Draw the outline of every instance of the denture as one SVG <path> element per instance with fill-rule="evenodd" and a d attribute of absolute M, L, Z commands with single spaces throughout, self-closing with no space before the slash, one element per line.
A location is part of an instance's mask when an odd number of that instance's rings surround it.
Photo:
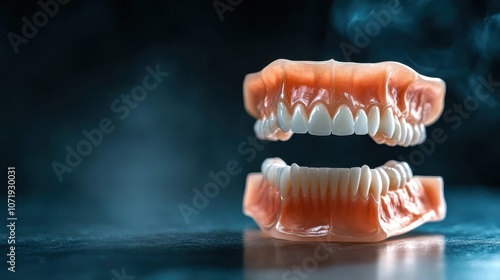
<path fill-rule="evenodd" d="M 245 110 L 256 119 L 254 130 L 259 140 L 286 141 L 295 133 L 322 136 L 332 135 L 343 136 L 368 134 L 377 144 L 396 145 L 407 147 L 423 143 L 426 138 L 426 127 L 432 124 L 440 117 L 444 105 L 445 83 L 440 79 L 423 76 L 406 66 L 396 62 L 385 62 L 368 64 L 339 62 L 332 60 L 320 62 L 302 61 L 292 61 L 281 59 L 273 62 L 259 72 L 246 75 L 243 88 Z M 413 176 L 410 166 L 405 162 L 389 161 L 380 167 L 372 168 L 367 166 L 347 168 L 313 168 L 287 164 L 278 157 L 264 160 L 260 173 L 250 173 L 247 177 L 243 206 L 244 213 L 254 219 L 262 231 L 276 238 L 291 240 L 308 240 L 350 242 L 369 242 L 378 241 L 407 232 L 426 222 L 444 220 L 446 213 L 446 205 L 443 193 L 443 179 L 438 176 Z"/>

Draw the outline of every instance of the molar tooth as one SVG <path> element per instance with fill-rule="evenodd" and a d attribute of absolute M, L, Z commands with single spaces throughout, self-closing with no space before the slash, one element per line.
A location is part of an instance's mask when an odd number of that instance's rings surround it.
<path fill-rule="evenodd" d="M 329 175 L 330 193 L 332 197 L 336 197 L 337 196 L 339 180 L 339 174 L 340 170 L 337 168 L 329 168 Z"/>
<path fill-rule="evenodd" d="M 383 133 L 387 138 L 391 138 L 393 136 L 395 129 L 394 117 L 392 108 L 388 107 L 390 108 L 385 109 L 382 115 L 380 122 L 379 132 Z"/>
<path fill-rule="evenodd" d="M 293 163 L 291 166 L 290 171 L 290 180 L 292 188 L 292 190 L 295 195 L 299 194 L 300 184 L 300 172 L 299 167 L 297 164 Z"/>
<path fill-rule="evenodd" d="M 292 132 L 297 133 L 307 133 L 307 122 L 305 108 L 300 104 L 295 107 L 291 123 L 291 128 Z"/>
<path fill-rule="evenodd" d="M 286 133 L 286 132 L 290 131 L 290 125 L 292 118 L 286 106 L 283 102 L 279 102 L 278 104 L 277 113 L 277 124 L 280 129 L 284 132 Z"/>
<path fill-rule="evenodd" d="M 359 167 L 354 167 L 350 169 L 349 180 L 349 186 L 350 194 L 353 198 L 357 194 L 360 181 L 361 172 L 361 168 Z"/>
<path fill-rule="evenodd" d="M 421 137 L 418 144 L 423 144 L 421 143 L 425 142 L 426 138 L 426 128 L 424 124 L 422 123 L 418 126 L 420 126 L 421 133 Z"/>
<path fill-rule="evenodd" d="M 367 165 L 363 165 L 360 170 L 360 180 L 358 189 L 358 193 L 362 198 L 366 199 L 368 196 L 369 191 L 371 182 L 371 173 L 370 169 Z"/>
<path fill-rule="evenodd" d="M 339 181 L 339 186 L 340 194 L 342 198 L 346 198 L 348 194 L 349 188 L 348 182 L 349 184 L 349 169 L 347 168 L 340 168 L 339 173 L 340 176 Z"/>
<path fill-rule="evenodd" d="M 368 117 L 368 131 L 370 136 L 372 136 L 376 134 L 379 128 L 380 122 L 380 111 L 378 107 L 373 105 L 369 112 Z"/>
<path fill-rule="evenodd" d="M 381 184 L 382 184 L 380 175 L 378 171 L 374 169 L 371 169 L 371 176 L 372 178 L 370 187 L 370 191 L 374 197 L 376 201 L 379 201 L 381 192 Z"/>
<path fill-rule="evenodd" d="M 381 178 L 381 195 L 386 195 L 389 189 L 390 180 L 389 177 L 384 168 L 376 168 Z"/>
<path fill-rule="evenodd" d="M 412 128 L 414 132 L 412 139 L 410 144 L 412 145 L 416 145 L 421 137 L 421 132 L 418 125 L 413 125 Z"/>
<path fill-rule="evenodd" d="M 331 134 L 331 124 L 330 126 L 331 119 L 329 114 L 326 108 L 323 104 L 317 104 L 313 109 L 309 118 L 308 129 L 309 134 L 314 135 L 322 136 L 326 136 Z"/>
<path fill-rule="evenodd" d="M 285 198 L 289 196 L 290 192 L 290 171 L 291 167 L 289 166 L 284 166 L 282 172 L 281 171 L 280 186 L 280 194 L 282 198 Z"/>
<path fill-rule="evenodd" d="M 305 196 L 309 195 L 309 187 L 310 189 L 309 182 L 309 168 L 307 167 L 300 167 L 299 165 L 300 179 L 300 184 L 302 192 L 303 195 Z"/>
<path fill-rule="evenodd" d="M 319 172 L 318 168 L 309 168 L 309 187 L 310 193 L 312 197 L 318 197 L 319 191 Z"/>
<path fill-rule="evenodd" d="M 332 133 L 335 135 L 341 136 L 350 135 L 354 133 L 354 121 L 353 116 L 351 111 L 347 105 L 341 105 L 333 118 L 332 125 Z"/>
<path fill-rule="evenodd" d="M 401 166 L 403 166 L 403 167 L 405 171 L 407 180 L 409 181 L 413 176 L 412 170 L 408 163 L 403 161 L 404 162 L 400 162 Z"/>
<path fill-rule="evenodd" d="M 407 123 L 406 128 L 407 126 L 407 133 L 405 141 L 403 145 L 406 147 L 408 147 L 410 144 L 413 137 L 414 132 L 412 127 L 411 124 Z"/>
<path fill-rule="evenodd" d="M 329 179 L 328 168 L 319 168 L 319 185 L 321 198 L 325 198 L 326 194 L 328 190 L 328 185 Z"/>
<path fill-rule="evenodd" d="M 405 168 L 400 164 L 399 163 L 394 166 L 394 167 L 398 172 L 400 176 L 401 179 L 400 184 L 398 188 L 400 188 L 404 187 L 404 186 L 409 179 L 407 176 Z"/>
<path fill-rule="evenodd" d="M 355 134 L 360 135 L 366 135 L 368 132 L 368 119 L 366 114 L 364 110 L 363 109 L 359 109 L 356 115 L 355 122 Z"/>
<path fill-rule="evenodd" d="M 401 183 L 401 177 L 398 171 L 398 170 L 393 167 L 384 166 L 384 169 L 389 178 L 389 190 L 396 190 L 400 187 Z"/>

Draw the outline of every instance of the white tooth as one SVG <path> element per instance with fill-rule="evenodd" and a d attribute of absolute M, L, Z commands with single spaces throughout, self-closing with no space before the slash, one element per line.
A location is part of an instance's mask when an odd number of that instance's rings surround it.
<path fill-rule="evenodd" d="M 366 114 L 364 110 L 363 109 L 359 109 L 356 115 L 355 122 L 355 134 L 360 135 L 366 135 L 368 132 L 368 119 Z"/>
<path fill-rule="evenodd" d="M 412 127 L 414 132 L 413 137 L 411 141 L 411 145 L 416 145 L 419 141 L 419 140 L 421 137 L 421 132 L 418 125 L 415 125 Z"/>
<path fill-rule="evenodd" d="M 297 133 L 307 133 L 307 123 L 306 112 L 303 106 L 299 104 L 295 107 L 291 123 L 291 128 L 292 132 Z"/>
<path fill-rule="evenodd" d="M 389 189 L 390 180 L 389 177 L 384 168 L 376 168 L 381 178 L 381 195 L 386 195 Z"/>
<path fill-rule="evenodd" d="M 254 127 L 254 131 L 258 139 L 263 140 L 264 138 L 262 137 L 261 128 L 261 122 L 263 122 L 259 119 L 255 122 Z"/>
<path fill-rule="evenodd" d="M 401 164 L 397 163 L 394 167 L 398 172 L 401 178 L 400 184 L 398 188 L 402 188 L 405 185 L 409 178 L 407 177 L 407 173 L 405 169 Z"/>
<path fill-rule="evenodd" d="M 407 134 L 407 123 L 404 117 L 400 120 L 401 128 L 401 137 L 399 143 L 401 145 L 403 145 L 405 141 Z"/>
<path fill-rule="evenodd" d="M 372 179 L 370 187 L 370 191 L 374 197 L 376 201 L 379 201 L 381 192 L 381 183 L 382 185 L 380 174 L 374 169 L 372 169 L 371 172 Z"/>
<path fill-rule="evenodd" d="M 309 168 L 309 187 L 311 195 L 313 198 L 318 197 L 319 193 L 319 172 L 318 168 Z"/>
<path fill-rule="evenodd" d="M 370 136 L 372 136 L 376 134 L 378 130 L 380 123 L 380 111 L 378 107 L 373 105 L 369 112 L 368 117 L 368 131 Z"/>
<path fill-rule="evenodd" d="M 299 194 L 300 184 L 300 172 L 299 167 L 297 164 L 293 163 L 291 166 L 290 171 L 290 180 L 292 188 L 292 190 L 295 195 Z"/>
<path fill-rule="evenodd" d="M 401 126 L 400 122 L 398 118 L 395 118 L 395 123 L 394 121 L 395 127 L 394 134 L 393 134 L 392 138 L 396 144 L 397 143 L 400 141 L 401 137 Z"/>
<path fill-rule="evenodd" d="M 277 120 L 275 115 L 274 112 L 271 112 L 269 116 L 268 123 L 269 129 L 272 135 L 273 134 L 279 129 L 279 128 L 277 124 Z"/>
<path fill-rule="evenodd" d="M 396 190 L 400 187 L 401 183 L 401 177 L 398 171 L 398 170 L 393 167 L 384 166 L 384 169 L 389 178 L 389 190 Z"/>
<path fill-rule="evenodd" d="M 260 127 L 260 134 L 263 140 L 268 140 L 269 130 L 267 117 L 263 117 L 261 120 Z"/>
<path fill-rule="evenodd" d="M 266 158 L 261 165 L 261 172 L 264 176 L 267 180 L 268 178 L 268 170 L 271 165 L 272 161 L 272 159 L 270 158 Z"/>
<path fill-rule="evenodd" d="M 337 168 L 329 168 L 330 192 L 330 193 L 332 197 L 336 197 L 337 195 L 339 180 L 339 169 Z"/>
<path fill-rule="evenodd" d="M 277 114 L 277 124 L 280 129 L 285 133 L 289 131 L 290 129 L 290 125 L 292 117 L 288 111 L 287 107 L 281 102 L 278 103 Z"/>
<path fill-rule="evenodd" d="M 273 180 L 274 186 L 277 190 L 278 189 L 280 188 L 280 184 L 281 172 L 283 171 L 284 167 L 276 167 L 273 175 Z"/>
<path fill-rule="evenodd" d="M 351 111 L 347 105 L 341 105 L 338 109 L 334 117 L 333 116 L 332 127 L 332 132 L 334 135 L 341 136 L 350 135 L 354 133 L 354 121 L 353 116 Z"/>
<path fill-rule="evenodd" d="M 405 147 L 408 147 L 410 144 L 413 137 L 414 132 L 411 124 L 407 123 L 406 128 L 407 126 L 407 133 L 406 138 L 404 144 Z"/>
<path fill-rule="evenodd" d="M 420 124 L 421 137 L 418 144 L 422 144 L 426 139 L 426 129 L 424 124 Z"/>
<path fill-rule="evenodd" d="M 309 182 L 309 168 L 307 167 L 299 167 L 300 175 L 300 182 L 302 193 L 305 197 L 306 196 L 310 194 L 309 189 L 310 189 Z"/>
<path fill-rule="evenodd" d="M 413 176 L 413 174 L 411 168 L 407 162 L 400 162 L 401 166 L 403 166 L 405 171 L 407 180 L 410 180 Z"/>
<path fill-rule="evenodd" d="M 360 181 L 358 189 L 358 192 L 361 197 L 365 199 L 368 197 L 371 181 L 371 173 L 370 169 L 367 165 L 363 165 L 361 168 L 360 173 Z"/>
<path fill-rule="evenodd" d="M 385 109 L 381 117 L 380 123 L 379 132 L 383 133 L 387 138 L 391 138 L 394 133 L 395 128 L 393 111 L 390 107 L 386 109 Z"/>
<path fill-rule="evenodd" d="M 321 198 L 325 198 L 328 188 L 329 177 L 328 174 L 328 168 L 319 168 L 319 186 L 320 190 Z"/>
<path fill-rule="evenodd" d="M 284 168 L 283 166 L 283 171 L 281 172 L 280 185 L 280 193 L 282 198 L 285 198 L 289 196 L 290 190 L 290 166 L 285 166 Z"/>
<path fill-rule="evenodd" d="M 348 182 L 349 184 L 349 169 L 347 168 L 340 168 L 339 173 L 340 178 L 339 179 L 339 186 L 340 194 L 342 198 L 346 198 L 348 194 L 349 188 Z"/>
<path fill-rule="evenodd" d="M 349 186 L 350 194 L 353 198 L 357 194 L 360 181 L 361 169 L 360 167 L 354 167 L 350 169 L 349 180 Z"/>
<path fill-rule="evenodd" d="M 308 133 L 312 135 L 322 136 L 326 136 L 331 134 L 331 124 L 330 126 L 331 119 L 329 114 L 326 108 L 323 104 L 319 104 L 315 106 L 312 111 L 309 118 L 308 129 Z"/>

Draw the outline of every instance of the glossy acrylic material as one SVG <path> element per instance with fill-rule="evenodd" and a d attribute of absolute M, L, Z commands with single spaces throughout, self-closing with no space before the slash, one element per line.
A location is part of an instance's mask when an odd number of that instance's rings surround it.
<path fill-rule="evenodd" d="M 302 103 L 308 112 L 317 101 L 323 103 L 329 111 L 330 115 L 334 114 L 338 106 L 346 103 L 354 113 L 361 108 L 365 109 L 372 105 L 376 105 L 382 108 L 392 107 L 396 116 L 405 118 L 409 122 L 413 123 L 422 122 L 428 125 L 436 121 L 443 109 L 445 89 L 445 84 L 441 79 L 427 77 L 419 74 L 412 69 L 402 64 L 395 62 L 365 63 L 351 63 L 339 62 L 332 60 L 315 62 L 309 61 L 293 61 L 280 59 L 271 63 L 261 71 L 247 75 L 243 84 L 245 106 L 246 110 L 257 119 L 275 112 L 279 101 L 283 102 L 288 108 L 289 112 L 298 103 Z"/>
<path fill-rule="evenodd" d="M 250 173 L 247 178 L 243 209 L 244 213 L 255 220 L 263 232 L 280 239 L 295 240 L 353 242 L 370 242 L 383 240 L 389 237 L 405 233 L 428 221 L 441 221 L 446 214 L 446 206 L 443 194 L 443 183 L 441 177 L 414 177 L 401 189 L 389 191 L 377 201 L 370 195 L 366 200 L 358 196 L 342 198 L 341 196 L 328 194 L 324 197 L 312 197 L 308 195 L 292 195 L 285 198 L 281 196 L 279 190 L 265 180 L 261 173 Z"/>

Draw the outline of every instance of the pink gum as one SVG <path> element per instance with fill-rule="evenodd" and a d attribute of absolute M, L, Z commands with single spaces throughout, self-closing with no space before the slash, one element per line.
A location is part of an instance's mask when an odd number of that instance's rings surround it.
<path fill-rule="evenodd" d="M 260 72 L 249 74 L 245 77 L 243 89 L 246 110 L 257 119 L 276 111 L 278 102 L 282 102 L 288 107 L 289 113 L 296 104 L 303 104 L 309 114 L 316 102 L 323 102 L 332 117 L 340 105 L 347 104 L 354 113 L 360 108 L 366 109 L 373 105 L 379 106 L 381 110 L 391 106 L 396 117 L 404 117 L 411 123 L 423 122 L 428 125 L 436 121 L 443 109 L 445 85 L 442 80 L 421 75 L 405 65 L 395 62 L 367 63 L 345 63 L 332 60 L 319 62 L 293 61 L 280 59 L 271 63 Z"/>
<path fill-rule="evenodd" d="M 368 199 L 353 197 L 342 199 L 334 197 L 327 193 L 326 198 L 315 198 L 299 195 L 281 198 L 279 191 L 265 180 L 260 172 L 248 174 L 243 207 L 244 213 L 254 219 L 262 231 L 276 238 L 293 240 L 352 242 L 371 242 L 383 240 L 389 237 L 407 232 L 428 221 L 438 221 L 443 219 L 446 213 L 446 206 L 443 195 L 443 186 L 441 177 L 415 177 L 402 188 L 395 191 L 390 191 L 377 202 L 371 195 Z"/>

